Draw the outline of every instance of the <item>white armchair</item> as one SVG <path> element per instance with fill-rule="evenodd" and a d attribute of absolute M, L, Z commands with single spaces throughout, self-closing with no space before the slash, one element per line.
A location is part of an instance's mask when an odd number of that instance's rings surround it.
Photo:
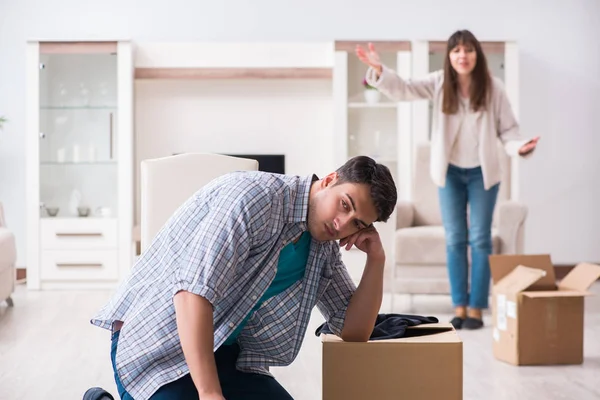
<path fill-rule="evenodd" d="M 394 289 L 396 293 L 414 294 L 449 294 L 450 290 L 446 264 L 446 255 L 445 240 L 438 197 L 438 189 L 432 181 L 429 172 L 430 146 L 429 143 L 417 146 L 415 155 L 414 196 L 412 202 L 398 201 L 397 208 L 395 247 Z M 510 171 L 508 157 L 503 157 L 503 178 L 494 217 L 492 235 L 494 254 L 519 254 L 523 252 L 524 240 L 524 228 L 527 212 L 526 206 L 509 200 L 510 196 Z"/>
<path fill-rule="evenodd" d="M 5 300 L 9 307 L 14 305 L 11 296 L 14 290 L 15 278 L 16 245 L 14 235 L 6 226 L 2 204 L 0 202 L 0 303 Z"/>
<path fill-rule="evenodd" d="M 227 173 L 237 171 L 258 171 L 258 164 L 256 160 L 213 154 L 186 153 L 162 158 L 145 160 L 141 162 L 141 216 L 140 224 L 141 246 L 142 251 L 150 244 L 154 237 L 173 213 L 191 196 L 197 191 L 212 180 Z"/>

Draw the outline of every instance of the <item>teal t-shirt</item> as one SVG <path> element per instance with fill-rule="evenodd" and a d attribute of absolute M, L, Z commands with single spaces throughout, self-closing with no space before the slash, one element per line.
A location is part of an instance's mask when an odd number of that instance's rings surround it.
<path fill-rule="evenodd" d="M 226 345 L 230 345 L 236 342 L 238 336 L 254 312 L 260 308 L 263 302 L 276 295 L 284 291 L 296 282 L 304 277 L 311 241 L 311 237 L 308 230 L 301 235 L 299 240 L 295 243 L 290 243 L 281 250 L 278 262 L 276 276 L 264 294 L 252 310 L 229 337 L 225 342 Z"/>

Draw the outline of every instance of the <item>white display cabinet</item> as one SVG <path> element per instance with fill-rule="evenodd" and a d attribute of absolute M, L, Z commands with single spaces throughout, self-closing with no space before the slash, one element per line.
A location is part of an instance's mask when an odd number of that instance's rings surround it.
<path fill-rule="evenodd" d="M 363 82 L 367 68 L 355 55 L 355 48 L 359 44 L 366 48 L 368 41 L 340 41 L 335 43 L 335 55 L 333 75 L 334 127 L 334 157 L 336 165 L 340 165 L 350 158 L 359 155 L 366 155 L 387 166 L 390 170 L 397 185 L 399 198 L 402 198 L 411 179 L 407 163 L 410 159 L 404 155 L 411 148 L 411 129 L 412 123 L 411 104 L 407 102 L 393 102 L 381 95 L 377 98 L 378 91 L 366 88 Z M 405 78 L 410 78 L 412 66 L 411 43 L 407 41 L 372 41 L 384 64 L 393 69 Z M 376 224 L 386 252 L 386 269 L 390 272 L 394 257 L 395 212 L 387 222 Z M 343 251 L 344 259 L 349 263 L 364 263 L 362 255 Z"/>
<path fill-rule="evenodd" d="M 29 289 L 60 288 L 112 288 L 127 272 L 131 265 L 133 214 L 133 78 L 132 47 L 129 42 L 47 42 L 33 41 L 27 43 L 27 280 Z"/>

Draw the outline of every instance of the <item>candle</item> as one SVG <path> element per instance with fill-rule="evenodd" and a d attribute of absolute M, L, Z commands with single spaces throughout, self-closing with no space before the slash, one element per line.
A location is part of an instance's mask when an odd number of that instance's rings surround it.
<path fill-rule="evenodd" d="M 79 145 L 75 144 L 73 146 L 72 152 L 73 152 L 72 156 L 74 164 L 75 163 L 79 162 L 80 158 L 79 149 Z"/>

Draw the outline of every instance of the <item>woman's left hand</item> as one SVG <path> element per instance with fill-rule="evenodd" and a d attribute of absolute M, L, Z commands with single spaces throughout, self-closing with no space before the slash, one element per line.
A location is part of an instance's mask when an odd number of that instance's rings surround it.
<path fill-rule="evenodd" d="M 539 142 L 540 137 L 539 136 L 534 138 L 522 146 L 519 150 L 519 155 L 523 156 L 528 154 L 532 152 L 536 147 L 538 140 Z"/>

